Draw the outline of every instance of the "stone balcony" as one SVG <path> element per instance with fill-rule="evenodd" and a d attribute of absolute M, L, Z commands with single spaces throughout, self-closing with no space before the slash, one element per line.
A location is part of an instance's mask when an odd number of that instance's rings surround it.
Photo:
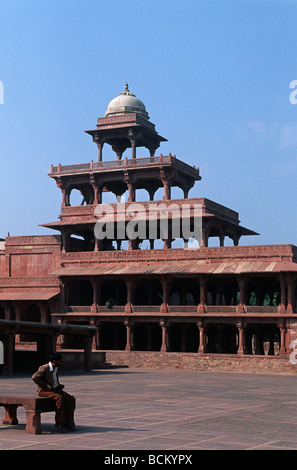
<path fill-rule="evenodd" d="M 265 317 L 275 317 L 291 315 L 291 312 L 281 311 L 281 306 L 246 306 L 234 305 L 230 306 L 224 305 L 205 305 L 203 312 L 198 305 L 167 305 L 164 309 L 164 305 L 131 305 L 128 312 L 126 306 L 114 306 L 112 309 L 105 306 L 70 306 L 66 307 L 67 312 L 52 314 L 60 316 L 97 316 L 109 316 L 113 317 L 117 316 L 124 317 L 136 314 L 137 317 L 144 316 L 152 316 L 161 317 L 159 316 L 173 317 L 177 315 L 180 317 L 209 317 L 231 317 L 244 315 L 248 317 L 258 316 Z"/>
<path fill-rule="evenodd" d="M 102 161 L 78 164 L 51 166 L 51 170 L 49 174 L 50 177 L 59 177 L 69 175 L 73 175 L 95 173 L 99 173 L 109 171 L 114 171 L 132 169 L 143 169 L 153 167 L 173 167 L 195 176 L 199 180 L 201 179 L 199 169 L 194 166 L 191 166 L 176 158 L 176 156 L 170 154 L 165 156 L 161 154 L 160 156 L 137 158 L 124 158 L 121 160 Z"/>

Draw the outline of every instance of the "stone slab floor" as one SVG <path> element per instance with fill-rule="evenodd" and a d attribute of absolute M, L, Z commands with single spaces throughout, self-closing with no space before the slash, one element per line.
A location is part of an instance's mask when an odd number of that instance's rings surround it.
<path fill-rule="evenodd" d="M 297 376 L 257 375 L 188 371 L 175 369 L 159 370 L 116 368 L 87 373 L 76 371 L 60 371 L 60 380 L 65 386 L 65 390 L 75 395 L 77 400 L 76 420 L 77 432 L 57 435 L 54 425 L 54 413 L 42 413 L 43 434 L 39 435 L 30 435 L 25 433 L 25 412 L 22 407 L 18 408 L 19 425 L 13 426 L 3 425 L 4 408 L 0 407 L 0 450 L 97 450 L 114 451 L 145 450 L 164 451 L 173 450 L 177 452 L 200 450 L 297 450 Z M 0 392 L 35 393 L 36 388 L 31 379 L 31 374 L 0 377 Z"/>

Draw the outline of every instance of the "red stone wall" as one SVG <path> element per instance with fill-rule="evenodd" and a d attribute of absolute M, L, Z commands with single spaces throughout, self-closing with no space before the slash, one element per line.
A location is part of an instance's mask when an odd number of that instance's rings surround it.
<path fill-rule="evenodd" d="M 171 353 L 149 352 L 142 352 L 134 351 L 130 352 L 118 351 L 106 351 L 106 361 L 114 366 L 127 366 L 133 368 L 146 368 L 150 369 L 173 368 L 189 370 L 216 372 L 230 372 L 241 373 L 264 374 L 274 374 L 297 375 L 297 364 L 291 364 L 289 358 L 280 358 L 277 356 L 251 356 L 221 355 L 217 354 L 211 355 L 199 355 L 195 353 Z"/>

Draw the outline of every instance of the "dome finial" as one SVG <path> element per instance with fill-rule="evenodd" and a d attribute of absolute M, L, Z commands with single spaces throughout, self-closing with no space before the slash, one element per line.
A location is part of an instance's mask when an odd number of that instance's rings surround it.
<path fill-rule="evenodd" d="M 125 90 L 128 91 L 129 91 L 128 86 L 128 82 L 126 82 L 125 86 Z"/>

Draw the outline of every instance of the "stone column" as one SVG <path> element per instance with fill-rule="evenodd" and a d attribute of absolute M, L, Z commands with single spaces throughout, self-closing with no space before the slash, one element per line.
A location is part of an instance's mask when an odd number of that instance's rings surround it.
<path fill-rule="evenodd" d="M 125 312 L 130 313 L 132 312 L 133 298 L 133 294 L 134 280 L 129 278 L 128 278 L 124 281 L 126 282 L 127 296 L 127 300 L 125 308 Z"/>
<path fill-rule="evenodd" d="M 286 328 L 285 319 L 281 319 L 279 322 L 280 336 L 280 342 L 279 355 L 282 356 L 285 354 L 285 350 L 286 350 L 285 346 L 286 332 Z"/>
<path fill-rule="evenodd" d="M 160 319 L 160 325 L 162 329 L 162 339 L 161 352 L 166 352 L 168 347 L 168 346 L 167 327 L 166 322 L 163 318 L 161 321 Z"/>
<path fill-rule="evenodd" d="M 202 321 L 198 321 L 197 324 L 199 331 L 199 344 L 198 353 L 204 353 L 205 351 L 205 338 L 204 325 Z"/>
<path fill-rule="evenodd" d="M 206 307 L 206 279 L 202 277 L 201 277 L 197 280 L 199 281 L 200 293 L 200 303 L 199 303 L 197 311 L 200 313 L 204 313 L 206 310 L 205 305 Z"/>
<path fill-rule="evenodd" d="M 102 142 L 97 141 L 96 144 L 97 142 L 98 154 L 98 162 L 102 162 L 102 155 L 103 147 L 104 143 Z"/>
<path fill-rule="evenodd" d="M 243 355 L 244 353 L 244 326 L 242 321 L 240 321 L 237 323 L 238 333 L 238 347 L 237 354 L 239 355 Z"/>
<path fill-rule="evenodd" d="M 95 313 L 98 312 L 98 291 L 97 289 L 98 287 L 96 279 L 92 279 L 91 284 L 92 282 L 93 296 L 93 303 L 91 308 L 91 312 Z"/>
<path fill-rule="evenodd" d="M 163 294 L 163 302 L 160 309 L 160 312 L 164 313 L 168 312 L 168 307 L 170 295 L 170 290 L 171 280 L 166 277 L 162 277 L 161 279 Z"/>
<path fill-rule="evenodd" d="M 124 323 L 125 327 L 126 325 L 127 339 L 126 344 L 125 351 L 131 351 L 132 347 L 132 340 L 131 329 L 131 325 L 130 320 L 125 320 Z"/>
<path fill-rule="evenodd" d="M 287 297 L 288 295 L 287 302 L 287 313 L 293 313 L 294 307 L 294 298 L 295 282 L 296 284 L 295 278 L 290 275 L 288 275 L 287 278 L 287 286 L 288 292 Z"/>
<path fill-rule="evenodd" d="M 64 280 L 60 280 L 60 309 L 61 313 L 65 312 L 66 310 L 66 283 Z"/>
<path fill-rule="evenodd" d="M 223 247 L 224 245 L 225 235 L 221 234 L 220 236 L 219 234 L 220 247 Z"/>
<path fill-rule="evenodd" d="M 279 278 L 281 294 L 280 297 L 280 304 L 278 307 L 278 313 L 284 313 L 286 309 L 286 280 L 284 274 L 281 273 Z"/>
<path fill-rule="evenodd" d="M 247 283 L 245 278 L 241 276 L 240 276 L 238 280 L 239 292 L 239 303 L 237 307 L 237 313 L 244 313 L 244 310 L 246 299 L 245 300 L 246 295 L 246 291 Z"/>
<path fill-rule="evenodd" d="M 128 134 L 131 146 L 132 152 L 132 159 L 135 159 L 136 157 L 136 137 L 135 133 L 131 128 L 128 132 Z"/>

